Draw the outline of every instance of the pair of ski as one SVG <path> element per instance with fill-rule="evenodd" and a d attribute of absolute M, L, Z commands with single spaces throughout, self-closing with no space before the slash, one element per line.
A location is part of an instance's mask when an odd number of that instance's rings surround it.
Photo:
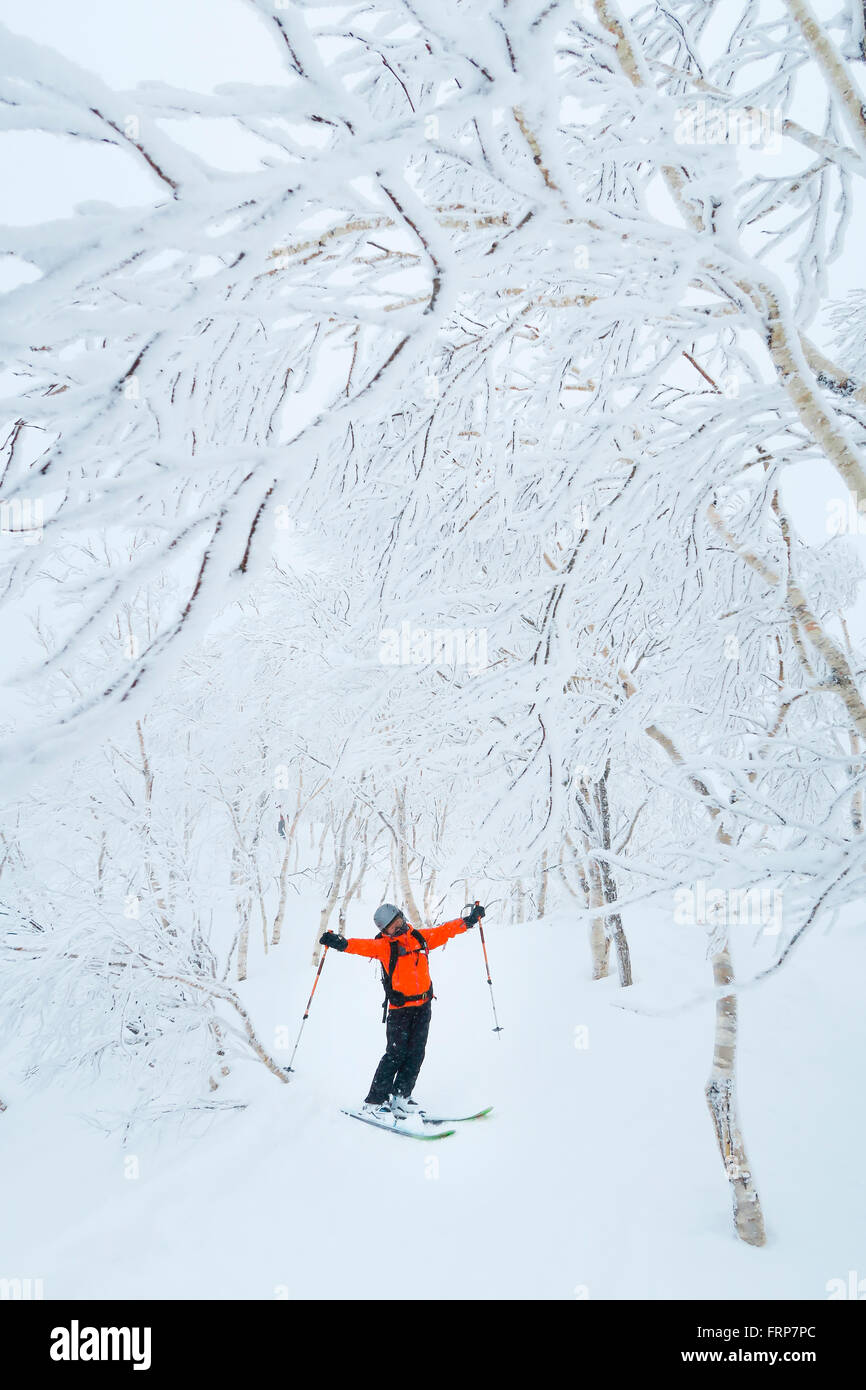
<path fill-rule="evenodd" d="M 375 1127 L 423 1141 L 433 1141 L 453 1135 L 456 1131 L 452 1129 L 440 1130 L 434 1133 L 427 1134 L 399 1123 L 396 1118 L 392 1121 L 385 1119 L 378 1119 L 354 1110 L 343 1109 L 341 1113 Z M 419 1110 L 417 1117 L 427 1126 L 460 1123 L 481 1118 L 489 1114 L 494 1107 L 490 1106 L 472 1114 L 458 1117 L 435 1116 Z"/>

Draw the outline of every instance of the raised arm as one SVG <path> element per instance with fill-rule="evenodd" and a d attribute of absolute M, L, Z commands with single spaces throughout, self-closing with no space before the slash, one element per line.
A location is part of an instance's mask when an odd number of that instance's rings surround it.
<path fill-rule="evenodd" d="M 433 949 L 444 944 L 449 939 L 468 930 L 467 926 L 462 918 L 458 918 L 436 927 L 422 931 L 421 934 L 425 940 L 429 949 Z"/>
<path fill-rule="evenodd" d="M 389 947 L 388 942 L 384 940 L 360 938 L 347 938 L 345 948 L 346 953 L 376 959 L 386 964 L 389 956 Z"/>

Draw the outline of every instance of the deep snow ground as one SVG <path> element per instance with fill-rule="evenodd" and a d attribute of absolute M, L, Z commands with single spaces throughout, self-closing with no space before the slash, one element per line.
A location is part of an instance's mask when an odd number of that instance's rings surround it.
<path fill-rule="evenodd" d="M 0 1248 L 0 1276 L 43 1278 L 45 1297 L 316 1298 L 825 1298 L 828 1279 L 866 1276 L 866 1206 L 862 1080 L 866 1024 L 862 1004 L 866 935 L 857 921 L 806 941 L 782 972 L 741 996 L 740 1101 L 747 1146 L 764 1206 L 769 1242 L 761 1251 L 745 1247 L 732 1236 L 729 1196 L 702 1092 L 712 1049 L 712 1002 L 671 1014 L 642 1014 L 693 997 L 711 983 L 702 928 L 674 927 L 655 916 L 627 923 L 637 981 L 632 990 L 590 980 L 584 932 L 561 913 L 537 923 L 500 928 L 492 915 L 486 932 L 503 1034 L 495 1035 L 477 932 L 456 939 L 430 957 L 437 995 L 428 1053 L 416 1094 L 431 1107 L 495 1105 L 494 1114 L 433 1145 L 400 1139 L 342 1117 L 337 1107 L 361 1101 L 382 1048 L 381 991 L 374 965 L 329 953 L 289 1085 L 282 1085 L 256 1061 L 236 1066 L 225 1090 L 249 1100 L 248 1109 L 134 1133 L 126 1148 L 82 1120 L 87 1108 L 117 1109 L 119 1098 L 84 1088 L 76 1077 L 30 1095 L 1 1059 L 0 1188 L 7 1195 Z M 252 952 L 252 976 L 242 990 L 264 1043 L 273 1047 L 282 1025 L 293 1042 L 312 981 L 310 915 L 296 905 L 283 942 L 266 960 Z M 737 928 L 744 972 L 753 961 L 749 928 Z M 351 934 L 370 934 L 368 905 L 350 919 Z M 139 1177 L 124 1176 L 137 1157 Z"/>

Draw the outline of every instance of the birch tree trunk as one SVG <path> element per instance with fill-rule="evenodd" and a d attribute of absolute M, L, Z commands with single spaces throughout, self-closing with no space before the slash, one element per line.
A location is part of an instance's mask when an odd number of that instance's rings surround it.
<path fill-rule="evenodd" d="M 433 924 L 433 907 L 437 874 L 435 868 L 431 873 L 429 878 L 423 890 L 423 901 L 424 925 L 428 926 Z"/>
<path fill-rule="evenodd" d="M 597 863 L 588 858 L 589 842 L 584 834 L 584 846 L 587 852 L 586 862 L 581 862 L 572 838 L 566 832 L 566 840 L 573 853 L 579 877 L 584 908 L 590 912 L 603 906 L 604 900 L 601 876 Z M 604 978 L 609 974 L 609 956 L 610 940 L 607 934 L 603 915 L 590 918 L 589 941 L 593 980 Z M 563 881 L 571 894 L 577 898 L 578 894 L 569 881 L 561 858 L 560 863 Z"/>
<path fill-rule="evenodd" d="M 299 776 L 296 809 L 290 826 L 284 821 L 286 842 L 278 880 L 278 903 L 271 934 L 271 944 L 275 946 L 280 942 L 281 930 L 284 919 L 287 895 L 290 856 L 294 847 L 295 853 L 295 867 L 297 868 L 297 853 L 298 849 L 297 836 L 298 826 L 303 812 L 327 784 L 326 780 L 321 781 L 306 800 L 302 802 L 303 782 L 303 772 Z"/>
<path fill-rule="evenodd" d="M 397 811 L 397 828 L 396 861 L 399 883 L 404 905 L 412 922 L 419 923 L 423 920 L 419 912 L 410 881 L 407 842 L 407 822 L 405 808 L 405 786 L 402 793 L 398 789 L 396 793 Z"/>
<path fill-rule="evenodd" d="M 607 977 L 609 973 L 610 938 L 608 933 L 604 916 L 593 916 L 590 926 L 589 933 L 593 980 Z M 594 910 L 603 907 L 605 903 L 601 872 L 598 863 L 592 859 L 589 864 L 589 904 Z"/>
<path fill-rule="evenodd" d="M 628 942 L 619 913 L 606 913 L 605 918 L 607 935 L 612 938 L 615 947 L 619 982 L 622 987 L 630 986 L 633 982 Z M 608 764 L 604 774 L 596 784 L 597 803 L 601 819 L 603 849 L 608 852 L 611 848 L 610 817 L 607 789 Z M 605 904 L 609 905 L 617 900 L 618 892 L 615 877 L 606 859 L 602 858 L 598 862 Z"/>
<path fill-rule="evenodd" d="M 850 77 L 838 52 L 823 27 L 817 20 L 806 0 L 786 0 L 788 9 L 798 25 L 842 111 L 852 139 L 861 157 L 866 157 L 866 124 L 862 99 Z"/>
<path fill-rule="evenodd" d="M 705 1092 L 722 1158 L 732 1190 L 735 1228 L 739 1237 L 750 1244 L 761 1245 L 765 1242 L 762 1210 L 749 1170 L 736 1106 L 735 1071 L 737 1032 L 737 996 L 733 993 L 717 997 L 713 1062 Z M 713 801 L 708 788 L 700 778 L 687 774 L 689 782 L 703 799 L 716 826 L 716 836 L 720 843 L 731 845 L 731 838 L 722 823 L 720 809 Z M 713 957 L 713 977 L 716 988 L 733 985 L 735 975 L 727 941 Z M 644 730 L 661 746 L 676 765 L 683 769 L 683 757 L 668 735 L 653 725 Z M 630 696 L 636 688 L 627 676 L 623 683 Z"/>
<path fill-rule="evenodd" d="M 103 880 L 107 849 L 107 833 L 103 831 L 100 838 L 100 849 L 97 864 L 96 887 L 96 893 L 97 901 L 101 902 L 103 899 L 104 891 Z"/>
<path fill-rule="evenodd" d="M 858 787 L 852 794 L 851 816 L 852 828 L 855 835 L 861 835 L 864 829 L 863 810 L 863 796 L 862 789 Z M 851 753 L 858 759 L 862 751 L 859 737 L 855 730 L 849 730 L 849 737 Z"/>
<path fill-rule="evenodd" d="M 336 854 L 330 889 L 326 900 L 321 910 L 319 926 L 314 943 L 312 963 L 317 968 L 321 953 L 320 944 L 320 937 L 327 929 L 335 905 L 339 897 L 343 878 L 346 872 L 346 844 L 350 827 L 354 817 L 354 810 L 350 810 L 344 819 L 338 842 L 334 831 Z"/>
<path fill-rule="evenodd" d="M 165 900 L 154 869 L 150 855 L 153 843 L 152 820 L 152 811 L 154 779 L 144 740 L 142 721 L 136 720 L 136 727 L 142 763 L 141 771 L 145 790 L 144 825 L 143 832 L 146 845 L 145 856 L 145 872 L 164 929 L 168 935 L 172 936 L 176 934 L 169 922 Z"/>
<path fill-rule="evenodd" d="M 360 860 L 358 871 L 353 880 L 351 876 L 352 864 L 349 871 L 347 887 L 343 896 L 339 912 L 339 927 L 341 934 L 345 935 L 347 908 L 353 897 L 360 897 L 361 890 L 369 859 L 366 832 L 364 842 L 359 858 Z"/>
<path fill-rule="evenodd" d="M 268 931 L 267 911 L 264 899 L 264 892 L 261 880 L 261 876 L 257 860 L 256 867 L 256 892 L 260 915 L 261 922 L 264 954 L 267 955 L 269 946 Z"/>
<path fill-rule="evenodd" d="M 250 901 L 249 896 L 240 895 L 236 900 L 240 921 L 238 936 L 237 980 L 243 982 L 247 977 L 249 934 Z M 239 856 L 237 846 L 233 844 L 232 853 L 232 862 L 231 881 L 236 888 L 240 885 L 242 878 Z"/>
<path fill-rule="evenodd" d="M 736 1082 L 737 1006 L 736 993 L 718 996 L 716 1003 L 714 1047 L 712 1069 L 704 1089 L 721 1155 L 731 1188 L 734 1222 L 738 1236 L 747 1243 L 758 1246 L 765 1244 L 764 1222 L 760 1202 L 747 1160 L 736 1105 Z M 713 975 L 716 988 L 730 986 L 734 981 L 733 967 L 727 941 L 713 958 Z"/>
<path fill-rule="evenodd" d="M 238 903 L 238 908 L 240 915 L 240 925 L 238 933 L 238 980 L 246 980 L 246 965 L 249 958 L 250 936 L 250 908 L 249 897 Z"/>
<path fill-rule="evenodd" d="M 543 853 L 539 871 L 538 892 L 537 896 L 538 908 L 537 914 L 539 919 L 545 916 L 547 903 L 548 881 L 548 851 L 546 848 Z"/>
<path fill-rule="evenodd" d="M 282 924 L 284 919 L 287 896 L 288 878 L 288 868 L 292 845 L 292 840 L 287 832 L 286 843 L 278 877 L 278 902 L 272 928 L 271 943 L 275 947 L 280 941 Z"/>
<path fill-rule="evenodd" d="M 523 887 L 522 881 L 518 881 L 516 891 L 516 897 L 515 920 L 518 923 L 523 923 L 525 919 L 525 893 Z"/>

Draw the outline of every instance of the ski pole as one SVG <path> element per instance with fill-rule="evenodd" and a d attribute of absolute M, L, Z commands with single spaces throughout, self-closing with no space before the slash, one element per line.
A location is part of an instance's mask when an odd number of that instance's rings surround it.
<path fill-rule="evenodd" d="M 487 982 L 490 988 L 492 1005 L 495 1025 L 493 1031 L 501 1034 L 502 1028 L 498 1023 L 489 964 L 486 948 L 486 944 L 481 919 L 478 919 L 478 925 L 483 952 L 487 977 Z M 481 905 L 476 901 L 475 906 Z"/>
<path fill-rule="evenodd" d="M 293 1070 L 293 1064 L 305 1023 L 309 1015 L 310 1008 L 319 980 L 327 953 L 329 948 L 325 946 L 306 1008 L 299 1031 L 289 1065 L 286 1070 L 291 1073 Z"/>

